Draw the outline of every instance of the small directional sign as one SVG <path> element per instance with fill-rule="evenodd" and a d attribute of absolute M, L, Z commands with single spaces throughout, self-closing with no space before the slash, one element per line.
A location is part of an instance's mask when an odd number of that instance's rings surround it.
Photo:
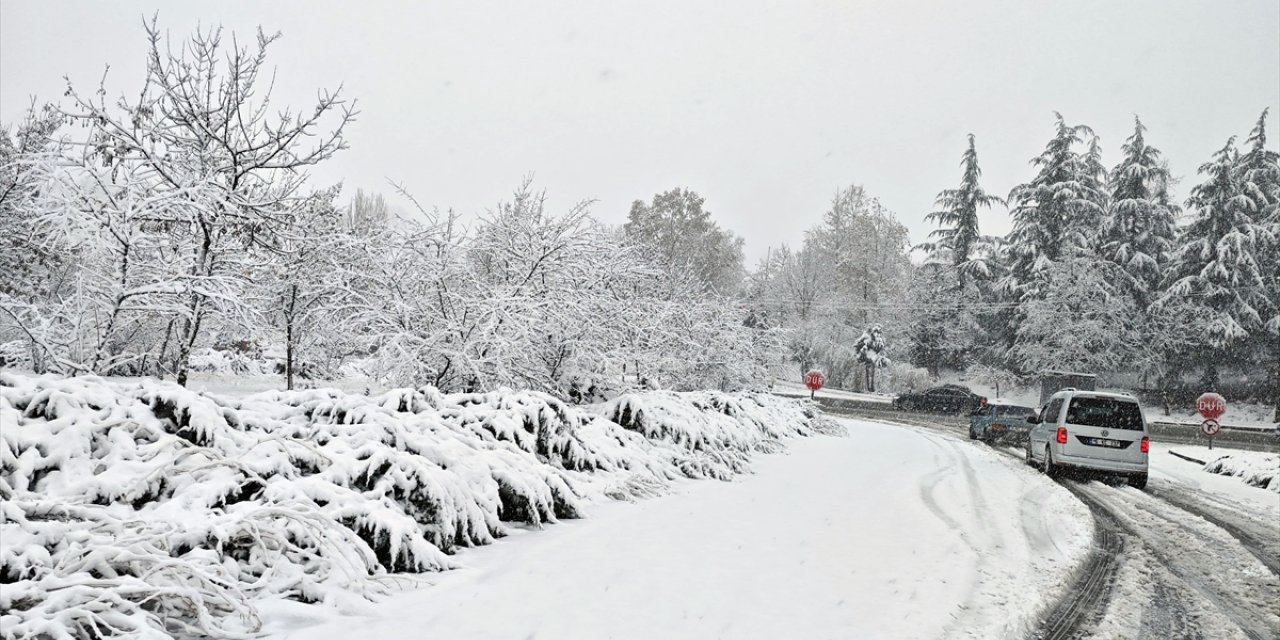
<path fill-rule="evenodd" d="M 1213 419 L 1205 419 L 1201 425 L 1201 432 L 1206 436 L 1211 437 L 1217 434 L 1220 429 L 1220 425 L 1218 421 Z"/>

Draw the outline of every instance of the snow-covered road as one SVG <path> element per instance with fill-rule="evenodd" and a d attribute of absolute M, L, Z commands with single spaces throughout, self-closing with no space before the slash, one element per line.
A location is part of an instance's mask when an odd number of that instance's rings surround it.
<path fill-rule="evenodd" d="M 268 611 L 267 622 L 275 637 L 341 639 L 358 627 L 361 637 L 395 640 L 399 638 L 838 638 L 1003 637 L 1024 635 L 1045 605 L 1060 595 L 1074 566 L 1085 556 L 1092 534 L 1090 512 L 1063 488 L 989 450 L 951 436 L 848 420 L 848 438 L 818 437 L 792 440 L 786 453 L 757 458 L 754 473 L 731 482 L 687 482 L 675 494 L 635 503 L 594 503 L 585 518 L 515 535 L 490 547 L 468 550 L 458 556 L 466 568 L 432 577 L 434 585 L 398 595 L 375 606 L 368 616 L 310 619 L 318 608 L 286 605 Z"/>
<path fill-rule="evenodd" d="M 1202 466 L 1171 454 L 1172 449 L 1197 459 L 1212 458 L 1214 453 L 1197 447 L 1154 443 L 1151 450 L 1151 480 L 1146 492 L 1126 487 L 1113 487 L 1091 480 L 1068 478 L 1061 483 L 1092 507 L 1098 528 L 1097 546 L 1072 589 L 1051 611 L 1041 632 L 1055 638 L 1280 638 L 1280 526 L 1280 495 L 1273 491 L 1246 485 L 1242 479 L 1207 473 Z M 958 434 L 965 429 L 952 422 L 932 417 L 906 415 L 892 417 L 906 428 L 929 429 L 944 434 Z M 1023 458 L 1020 448 L 999 449 L 1010 461 Z M 1240 452 L 1236 455 L 1259 456 L 1254 452 Z M 1231 451 L 1219 448 L 1218 455 Z"/>

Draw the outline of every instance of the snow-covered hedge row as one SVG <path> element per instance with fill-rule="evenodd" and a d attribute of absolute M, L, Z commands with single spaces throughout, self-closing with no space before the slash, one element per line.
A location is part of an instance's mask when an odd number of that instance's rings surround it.
<path fill-rule="evenodd" d="M 398 389 L 374 398 L 328 390 L 263 393 L 235 400 L 195 393 L 173 384 L 147 380 L 123 383 L 88 377 L 63 379 L 0 373 L 0 630 L 8 637 L 82 638 L 208 634 L 221 637 L 251 636 L 258 626 L 253 600 L 278 597 L 350 607 L 379 594 L 391 573 L 435 571 L 453 567 L 450 554 L 458 548 L 486 544 L 504 535 L 509 521 L 534 525 L 578 516 L 583 499 L 597 495 L 625 498 L 655 493 L 676 477 L 725 478 L 744 471 L 750 452 L 778 450 L 781 439 L 827 430 L 829 424 L 798 403 L 760 394 L 646 392 L 626 395 L 605 406 L 573 408 L 545 394 L 525 392 L 444 395 L 432 388 Z"/>
<path fill-rule="evenodd" d="M 1280 456 L 1270 454 L 1251 452 L 1241 452 L 1222 456 L 1208 462 L 1203 469 L 1207 472 L 1238 477 L 1248 484 L 1280 493 L 1280 460 Z"/>

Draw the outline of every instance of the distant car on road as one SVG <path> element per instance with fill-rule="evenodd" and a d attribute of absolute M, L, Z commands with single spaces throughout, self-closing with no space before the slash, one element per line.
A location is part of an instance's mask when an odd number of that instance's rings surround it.
<path fill-rule="evenodd" d="M 1069 389 L 1054 393 L 1039 415 L 1028 419 L 1033 425 L 1026 446 L 1027 464 L 1041 466 L 1050 477 L 1056 477 L 1067 469 L 1082 469 L 1124 476 L 1130 485 L 1140 489 L 1145 488 L 1148 477 L 1149 434 L 1147 425 L 1138 401 L 1127 394 L 1084 391 Z"/>
<path fill-rule="evenodd" d="M 970 416 L 969 437 L 992 444 L 997 442 L 1020 443 L 1025 441 L 1032 427 L 1027 418 L 1037 415 L 1037 410 L 1030 407 L 1004 403 L 997 399 L 990 401 L 973 412 Z"/>
<path fill-rule="evenodd" d="M 974 393 L 967 388 L 957 385 L 943 385 L 919 393 L 899 395 L 893 402 L 893 407 L 898 410 L 908 410 L 946 413 L 969 414 L 983 406 L 988 401 L 985 397 Z"/>

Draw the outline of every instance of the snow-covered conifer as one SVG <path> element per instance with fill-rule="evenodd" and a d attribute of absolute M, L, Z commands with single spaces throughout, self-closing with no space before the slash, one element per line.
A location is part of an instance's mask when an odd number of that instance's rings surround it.
<path fill-rule="evenodd" d="M 1008 273 L 1002 280 L 1000 288 L 1017 299 L 1037 293 L 1041 275 L 1052 263 L 1062 259 L 1091 254 L 1096 232 L 1103 217 L 1105 197 L 1098 144 L 1091 129 L 1083 125 L 1068 125 L 1060 114 L 1056 114 L 1056 132 L 1041 154 L 1030 162 L 1038 170 L 1032 180 L 1013 189 L 1009 195 L 1015 227 L 1008 237 Z M 1079 153 L 1075 147 L 1087 138 L 1091 139 L 1086 154 Z"/>
<path fill-rule="evenodd" d="M 968 138 L 968 148 L 962 156 L 962 179 L 959 188 L 941 191 L 935 202 L 939 210 L 928 214 L 925 219 L 936 223 L 941 227 L 930 234 L 931 241 L 920 246 L 930 253 L 930 261 L 949 265 L 957 270 L 959 287 L 963 289 L 967 280 L 972 278 L 987 279 L 991 273 L 986 261 L 988 240 L 979 233 L 978 210 L 998 203 L 1003 204 L 1003 199 L 985 192 L 979 183 L 981 173 L 976 152 L 974 135 L 970 134 Z"/>
<path fill-rule="evenodd" d="M 1139 308 L 1145 308 L 1158 293 L 1164 267 L 1175 240 L 1175 218 L 1179 208 L 1169 198 L 1170 175 L 1158 149 L 1147 144 L 1144 136 L 1146 128 L 1136 116 L 1134 132 L 1122 146 L 1123 158 L 1108 176 L 1111 198 L 1107 219 L 1100 240 L 1101 255 L 1122 267 Z"/>
<path fill-rule="evenodd" d="M 1194 211 L 1195 219 L 1180 235 L 1178 248 L 1172 254 L 1166 276 L 1167 288 L 1157 303 L 1166 304 L 1178 299 L 1188 299 L 1211 317 L 1205 329 L 1202 353 L 1211 363 L 1206 379 L 1215 381 L 1214 365 L 1228 349 L 1239 346 L 1253 334 L 1263 330 L 1268 318 L 1274 313 L 1273 302 L 1267 294 L 1267 274 L 1275 265 L 1267 266 L 1265 253 L 1270 232 L 1255 216 L 1255 204 L 1243 191 L 1237 166 L 1238 155 L 1234 137 L 1199 169 L 1204 181 L 1193 189 L 1186 205 Z"/>
<path fill-rule="evenodd" d="M 1259 240 L 1265 247 L 1259 251 L 1265 295 L 1269 300 L 1270 313 L 1263 311 L 1264 331 L 1256 333 L 1257 356 L 1268 368 L 1271 401 L 1276 405 L 1275 419 L 1280 422 L 1280 153 L 1267 148 L 1266 121 L 1269 109 L 1264 109 L 1246 140 L 1246 149 L 1238 158 L 1236 169 L 1243 196 L 1247 200 L 1254 219 L 1267 233 Z"/>

